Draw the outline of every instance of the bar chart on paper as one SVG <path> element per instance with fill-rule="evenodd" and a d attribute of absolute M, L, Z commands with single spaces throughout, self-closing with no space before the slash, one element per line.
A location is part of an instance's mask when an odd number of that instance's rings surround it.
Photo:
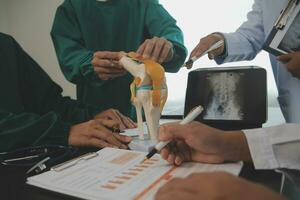
<path fill-rule="evenodd" d="M 146 153 L 108 148 L 106 148 L 98 152 L 98 156 L 90 160 L 79 162 L 74 166 L 59 172 L 51 171 L 32 177 L 27 180 L 28 184 L 76 197 L 93 200 L 100 199 L 152 199 L 156 191 L 169 180 L 174 177 L 185 177 L 194 172 L 213 171 L 220 170 L 229 172 L 237 175 L 241 168 L 242 164 L 238 163 L 219 165 L 207 165 L 192 163 L 187 163 L 181 167 L 177 167 L 169 165 L 158 155 L 143 163 L 140 163 L 143 159 Z"/>

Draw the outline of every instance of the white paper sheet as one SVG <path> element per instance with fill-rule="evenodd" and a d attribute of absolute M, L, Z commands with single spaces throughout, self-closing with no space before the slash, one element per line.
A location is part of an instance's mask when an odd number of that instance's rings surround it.
<path fill-rule="evenodd" d="M 145 140 L 141 140 L 138 138 L 139 134 L 139 132 L 137 128 L 133 129 L 128 129 L 126 130 L 122 133 L 119 134 L 133 137 L 133 141 L 129 144 L 129 148 L 132 150 L 146 152 L 148 152 L 156 145 L 157 141 L 153 139 L 154 140 L 149 140 L 148 138 L 148 134 L 147 127 L 146 123 L 143 123 L 145 136 L 144 134 L 144 136 Z M 161 119 L 159 124 L 163 124 L 172 122 L 176 122 L 179 120 L 167 119 Z"/>
<path fill-rule="evenodd" d="M 157 144 L 157 140 L 139 140 L 138 138 L 134 138 L 134 140 L 130 142 L 130 144 L 128 145 L 131 150 L 144 152 L 148 152 L 152 150 L 155 146 Z"/>
<path fill-rule="evenodd" d="M 32 177 L 28 178 L 27 183 L 28 184 L 68 195 L 90 200 L 107 199 L 152 199 L 157 190 L 170 179 L 174 177 L 184 177 L 196 172 L 221 171 L 226 171 L 233 174 L 238 175 L 242 167 L 242 163 L 237 163 L 218 165 L 211 165 L 195 163 L 187 163 L 180 167 L 176 167 L 168 164 L 157 154 L 149 161 L 143 164 L 139 164 L 147 153 L 108 148 L 98 151 L 98 156 L 91 159 L 79 162 L 75 165 L 60 172 L 51 171 Z"/>
<path fill-rule="evenodd" d="M 119 134 L 126 135 L 132 137 L 137 137 L 139 136 L 139 132 L 137 128 L 133 128 L 135 129 L 127 129 L 122 133 Z M 166 119 L 161 119 L 159 123 L 160 123 L 160 125 L 167 123 L 174 122 L 176 122 L 180 120 Z M 147 138 L 148 132 L 147 124 L 144 121 L 143 125 L 144 133 Z"/>
<path fill-rule="evenodd" d="M 127 129 L 123 132 L 119 134 L 124 135 L 131 137 L 137 137 L 139 136 L 139 132 L 138 128 L 133 128 L 135 129 Z M 147 138 L 148 136 L 148 131 L 146 123 L 143 123 L 143 128 L 145 137 Z"/>

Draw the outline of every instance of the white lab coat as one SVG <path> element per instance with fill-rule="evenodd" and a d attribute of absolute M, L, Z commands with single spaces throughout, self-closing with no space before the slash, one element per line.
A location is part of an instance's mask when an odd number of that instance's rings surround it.
<path fill-rule="evenodd" d="M 255 129 L 249 130 L 243 130 L 246 136 L 249 147 L 254 165 L 256 169 L 278 169 L 282 168 L 291 169 L 295 169 L 300 170 L 300 134 L 299 132 L 300 128 L 300 124 L 286 124 L 272 127 Z"/>
<path fill-rule="evenodd" d="M 244 130 L 249 146 L 252 158 L 256 169 L 270 169 L 281 168 L 296 169 L 300 170 L 300 104 L 300 79 L 294 77 L 288 72 L 283 64 L 277 61 L 275 56 L 270 55 L 270 59 L 279 94 L 278 100 L 287 123 L 299 123 L 297 124 L 287 124 L 270 128 L 257 129 L 253 130 Z M 230 33 L 224 33 L 226 44 L 227 54 L 226 58 L 215 58 L 218 64 L 229 62 L 253 59 L 262 49 L 262 47 L 282 9 L 287 5 L 288 0 L 255 0 L 252 11 L 248 13 L 248 20 L 241 25 L 236 32 Z"/>
<path fill-rule="evenodd" d="M 279 15 L 281 10 L 287 5 L 288 0 L 255 0 L 252 11 L 248 13 L 248 20 L 240 26 L 236 32 L 232 33 L 224 33 L 226 41 L 228 56 L 224 59 L 218 57 L 215 61 L 219 64 L 229 62 L 253 59 L 262 49 L 263 44 L 271 31 L 275 22 Z M 292 76 L 292 74 L 288 72 L 283 64 L 277 61 L 275 56 L 270 55 L 270 59 L 279 94 L 278 99 L 282 111 L 287 123 L 300 123 L 300 79 Z"/>

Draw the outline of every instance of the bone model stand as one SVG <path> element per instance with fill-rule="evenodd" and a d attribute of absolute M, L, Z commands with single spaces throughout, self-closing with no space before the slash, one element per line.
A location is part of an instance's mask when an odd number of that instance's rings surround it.
<path fill-rule="evenodd" d="M 128 72 L 134 76 L 134 80 L 130 86 L 131 94 L 131 100 L 136 109 L 139 133 L 139 139 L 144 140 L 143 120 L 142 115 L 142 107 L 144 110 L 147 124 L 149 132 L 149 136 L 151 140 L 156 140 L 159 126 L 159 122 L 162 110 L 164 106 L 167 99 L 168 93 L 165 76 L 165 72 L 163 67 L 159 64 L 149 59 L 145 59 L 137 56 L 135 53 L 131 52 L 123 56 L 120 60 L 121 63 Z"/>

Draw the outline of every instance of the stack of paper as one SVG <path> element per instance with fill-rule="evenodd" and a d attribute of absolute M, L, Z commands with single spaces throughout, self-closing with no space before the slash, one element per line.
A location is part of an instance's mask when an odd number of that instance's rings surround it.
<path fill-rule="evenodd" d="M 68 195 L 90 200 L 107 199 L 152 199 L 157 190 L 168 181 L 174 177 L 184 177 L 196 172 L 226 171 L 236 175 L 241 171 L 242 163 L 237 163 L 217 165 L 213 165 L 194 163 L 187 163 L 180 167 L 176 167 L 168 164 L 157 154 L 151 159 L 142 164 L 140 163 L 147 153 L 107 148 L 97 152 L 98 156 L 88 159 L 81 158 L 72 164 L 68 163 L 68 167 L 63 170 L 59 171 L 52 170 L 43 174 L 28 178 L 27 183 L 32 185 Z"/>

